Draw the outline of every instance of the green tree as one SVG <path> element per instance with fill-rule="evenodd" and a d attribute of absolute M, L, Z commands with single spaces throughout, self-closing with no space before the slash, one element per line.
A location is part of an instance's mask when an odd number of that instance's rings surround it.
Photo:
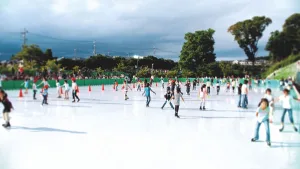
<path fill-rule="evenodd" d="M 283 26 L 283 34 L 284 32 L 287 38 L 289 43 L 291 43 L 292 46 L 294 51 L 293 50 L 294 54 L 295 54 L 300 52 L 300 13 L 296 13 L 287 18 Z"/>
<path fill-rule="evenodd" d="M 242 48 L 250 61 L 252 61 L 253 65 L 254 65 L 256 54 L 258 50 L 258 45 L 257 47 L 258 42 L 261 38 L 263 36 L 263 32 L 268 25 L 272 23 L 271 19 L 264 16 L 256 16 L 251 19 L 246 20 L 235 23 L 237 24 L 232 25 L 228 28 L 228 32 L 229 32 L 234 36 L 234 40 L 238 43 L 240 48 Z"/>
<path fill-rule="evenodd" d="M 76 65 L 76 66 L 73 67 L 73 69 L 74 73 L 78 73 L 80 69 L 80 67 Z"/>
<path fill-rule="evenodd" d="M 117 72 L 119 71 L 120 72 L 127 72 L 128 70 L 128 69 L 125 65 L 123 61 L 122 61 L 116 65 L 118 66 L 116 67 L 112 70 Z"/>
<path fill-rule="evenodd" d="M 277 61 L 279 61 L 289 56 L 292 52 L 293 47 L 287 36 L 286 36 L 284 32 L 281 32 L 277 30 L 275 32 L 271 32 L 271 35 L 266 45 L 265 50 L 269 51 L 269 54 L 274 62 Z"/>
<path fill-rule="evenodd" d="M 54 58 L 53 57 L 52 50 L 50 49 L 46 49 L 45 54 L 44 52 L 44 57 L 45 61 L 49 60 L 53 60 Z"/>
<path fill-rule="evenodd" d="M 49 69 L 53 72 L 58 72 L 60 69 L 61 65 L 56 63 L 56 60 L 48 60 L 45 65 L 45 67 L 48 71 Z"/>
<path fill-rule="evenodd" d="M 103 74 L 104 70 L 103 71 L 101 67 L 98 67 L 96 70 L 97 74 L 99 75 Z"/>
<path fill-rule="evenodd" d="M 189 33 L 185 34 L 185 38 L 186 42 L 183 45 L 181 52 L 179 63 L 180 67 L 184 70 L 185 69 L 191 71 L 196 72 L 198 65 L 201 65 L 210 63 L 215 62 L 214 44 L 215 42 L 213 36 L 215 32 L 212 28 L 207 30 L 196 31 L 195 33 Z"/>
<path fill-rule="evenodd" d="M 22 50 L 12 57 L 12 60 L 16 60 L 14 59 L 28 61 L 33 61 L 33 60 L 37 62 L 37 64 L 42 65 L 43 58 L 44 54 L 42 50 L 41 50 L 39 46 L 35 45 L 32 45 L 28 46 L 24 46 Z"/>
<path fill-rule="evenodd" d="M 224 76 L 228 76 L 231 71 L 231 64 L 223 61 L 222 60 L 219 64 L 219 66 L 221 69 Z"/>

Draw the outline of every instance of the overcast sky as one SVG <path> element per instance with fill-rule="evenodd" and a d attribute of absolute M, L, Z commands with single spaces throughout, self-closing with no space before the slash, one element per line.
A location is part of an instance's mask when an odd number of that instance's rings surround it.
<path fill-rule="evenodd" d="M 107 53 L 109 50 L 111 55 L 117 54 L 128 55 L 125 53 L 145 55 L 146 54 L 153 54 L 153 46 L 159 49 L 155 54 L 159 57 L 178 59 L 179 54 L 184 40 L 184 33 L 211 28 L 216 30 L 214 37 L 216 42 L 215 46 L 215 50 L 218 60 L 223 59 L 242 59 L 246 58 L 243 52 L 233 40 L 233 36 L 227 32 L 227 28 L 236 22 L 258 16 L 264 15 L 271 18 L 273 22 L 266 30 L 259 44 L 260 49 L 258 55 L 266 55 L 264 48 L 270 33 L 277 29 L 281 30 L 284 20 L 292 14 L 300 11 L 300 0 L 0 0 L 0 49 L 1 57 L 11 54 L 19 50 L 22 42 L 19 33 L 24 28 L 28 29 L 28 43 L 37 43 L 43 48 L 52 48 L 55 55 L 59 56 L 66 55 L 73 55 L 75 47 L 78 49 L 78 55 L 89 56 L 92 52 L 92 41 L 97 40 L 97 53 Z M 61 41 L 64 39 L 69 39 L 73 41 Z"/>

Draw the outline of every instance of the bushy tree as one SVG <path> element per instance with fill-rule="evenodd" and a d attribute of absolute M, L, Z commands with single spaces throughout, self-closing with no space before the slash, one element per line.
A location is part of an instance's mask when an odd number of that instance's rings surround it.
<path fill-rule="evenodd" d="M 272 23 L 272 21 L 270 18 L 263 16 L 255 16 L 254 18 L 238 22 L 228 28 L 228 32 L 230 32 L 234 37 L 234 39 L 244 51 L 250 61 L 252 61 L 253 65 L 254 65 L 256 54 L 258 50 L 258 45 L 257 47 L 258 42 L 261 38 L 265 29 L 268 25 Z"/>
<path fill-rule="evenodd" d="M 185 34 L 185 38 L 186 42 L 183 44 L 180 57 L 179 63 L 180 67 L 184 70 L 185 69 L 191 71 L 196 72 L 199 65 L 209 64 L 210 63 L 215 62 L 214 44 L 215 42 L 213 36 L 215 32 L 212 28 L 207 30 L 196 31 L 195 33 L 189 33 Z"/>

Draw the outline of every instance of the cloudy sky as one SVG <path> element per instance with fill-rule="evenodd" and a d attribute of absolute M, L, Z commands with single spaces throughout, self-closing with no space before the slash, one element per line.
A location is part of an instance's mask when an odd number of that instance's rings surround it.
<path fill-rule="evenodd" d="M 56 56 L 74 56 L 74 49 L 76 48 L 76 55 L 81 56 L 88 56 L 92 54 L 93 50 L 93 41 L 96 40 L 96 45 L 97 53 L 103 53 L 113 55 L 147 55 L 153 54 L 153 47 L 157 48 L 155 55 L 159 57 L 170 58 L 177 60 L 184 40 L 184 33 L 211 28 L 216 30 L 215 37 L 215 50 L 218 60 L 225 59 L 242 59 L 246 58 L 243 52 L 233 40 L 232 35 L 227 32 L 227 28 L 236 22 L 258 16 L 264 15 L 271 18 L 273 22 L 266 30 L 259 44 L 260 49 L 258 55 L 268 55 L 263 49 L 271 32 L 277 29 L 281 29 L 284 20 L 292 14 L 300 11 L 300 0 L 294 0 L 179 0 L 63 0 L 0 0 L 0 60 L 7 57 L 20 50 L 22 39 L 19 33 L 25 28 L 29 31 L 28 36 L 28 44 L 39 44 L 43 49 L 47 48 L 51 48 Z"/>

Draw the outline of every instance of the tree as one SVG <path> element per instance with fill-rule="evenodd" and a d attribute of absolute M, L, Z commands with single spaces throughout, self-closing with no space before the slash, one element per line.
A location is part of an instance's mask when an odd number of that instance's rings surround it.
<path fill-rule="evenodd" d="M 189 33 L 185 34 L 185 38 L 186 42 L 183 45 L 181 52 L 179 63 L 181 69 L 186 69 L 190 71 L 196 72 L 198 65 L 208 64 L 214 62 L 215 62 L 214 44 L 215 42 L 213 36 L 213 35 L 215 31 L 213 29 L 210 29 L 206 30 L 197 31 L 194 33 Z"/>
<path fill-rule="evenodd" d="M 53 57 L 52 50 L 50 49 L 46 49 L 44 56 L 46 57 L 44 57 L 45 61 L 55 59 Z"/>
<path fill-rule="evenodd" d="M 56 72 L 56 73 L 60 70 L 60 66 L 62 65 L 56 63 L 56 60 L 48 60 L 46 63 L 45 67 L 47 70 L 51 70 L 52 72 Z"/>
<path fill-rule="evenodd" d="M 271 32 L 271 35 L 266 45 L 265 50 L 269 51 L 269 55 L 271 56 L 273 61 L 280 61 L 285 58 L 289 56 L 292 53 L 293 47 L 287 36 L 286 36 L 284 32 L 281 32 L 277 30 L 275 32 Z"/>
<path fill-rule="evenodd" d="M 283 31 L 281 32 L 285 33 L 286 36 L 288 41 L 292 46 L 295 54 L 300 52 L 300 13 L 296 13 L 287 18 L 283 26 Z"/>
<path fill-rule="evenodd" d="M 80 67 L 76 65 L 76 66 L 73 67 L 73 70 L 76 75 L 79 71 L 80 69 Z"/>
<path fill-rule="evenodd" d="M 113 71 L 120 72 L 127 72 L 128 70 L 123 61 L 122 61 L 116 65 L 118 66 L 114 68 Z"/>
<path fill-rule="evenodd" d="M 228 28 L 228 32 L 229 32 L 234 36 L 234 40 L 238 43 L 240 48 L 242 48 L 250 61 L 252 61 L 253 65 L 254 65 L 256 53 L 258 51 L 258 47 L 257 46 L 258 42 L 261 38 L 263 36 L 263 32 L 268 25 L 272 23 L 271 19 L 264 16 L 256 16 L 251 19 L 246 20 L 235 23 L 237 24 L 232 25 Z"/>
<path fill-rule="evenodd" d="M 99 67 L 96 69 L 97 74 L 100 75 L 105 71 L 101 69 L 103 68 Z"/>
<path fill-rule="evenodd" d="M 223 61 L 222 60 L 219 64 L 219 68 L 220 67 L 222 71 L 224 76 L 228 76 L 231 71 L 231 64 Z"/>
<path fill-rule="evenodd" d="M 42 62 L 44 54 L 42 50 L 38 47 L 40 46 L 35 45 L 31 45 L 29 46 L 24 46 L 22 50 L 18 53 L 12 57 L 12 60 L 20 60 L 29 61 L 33 61 L 33 60 L 37 62 L 38 65 L 42 65 Z"/>

